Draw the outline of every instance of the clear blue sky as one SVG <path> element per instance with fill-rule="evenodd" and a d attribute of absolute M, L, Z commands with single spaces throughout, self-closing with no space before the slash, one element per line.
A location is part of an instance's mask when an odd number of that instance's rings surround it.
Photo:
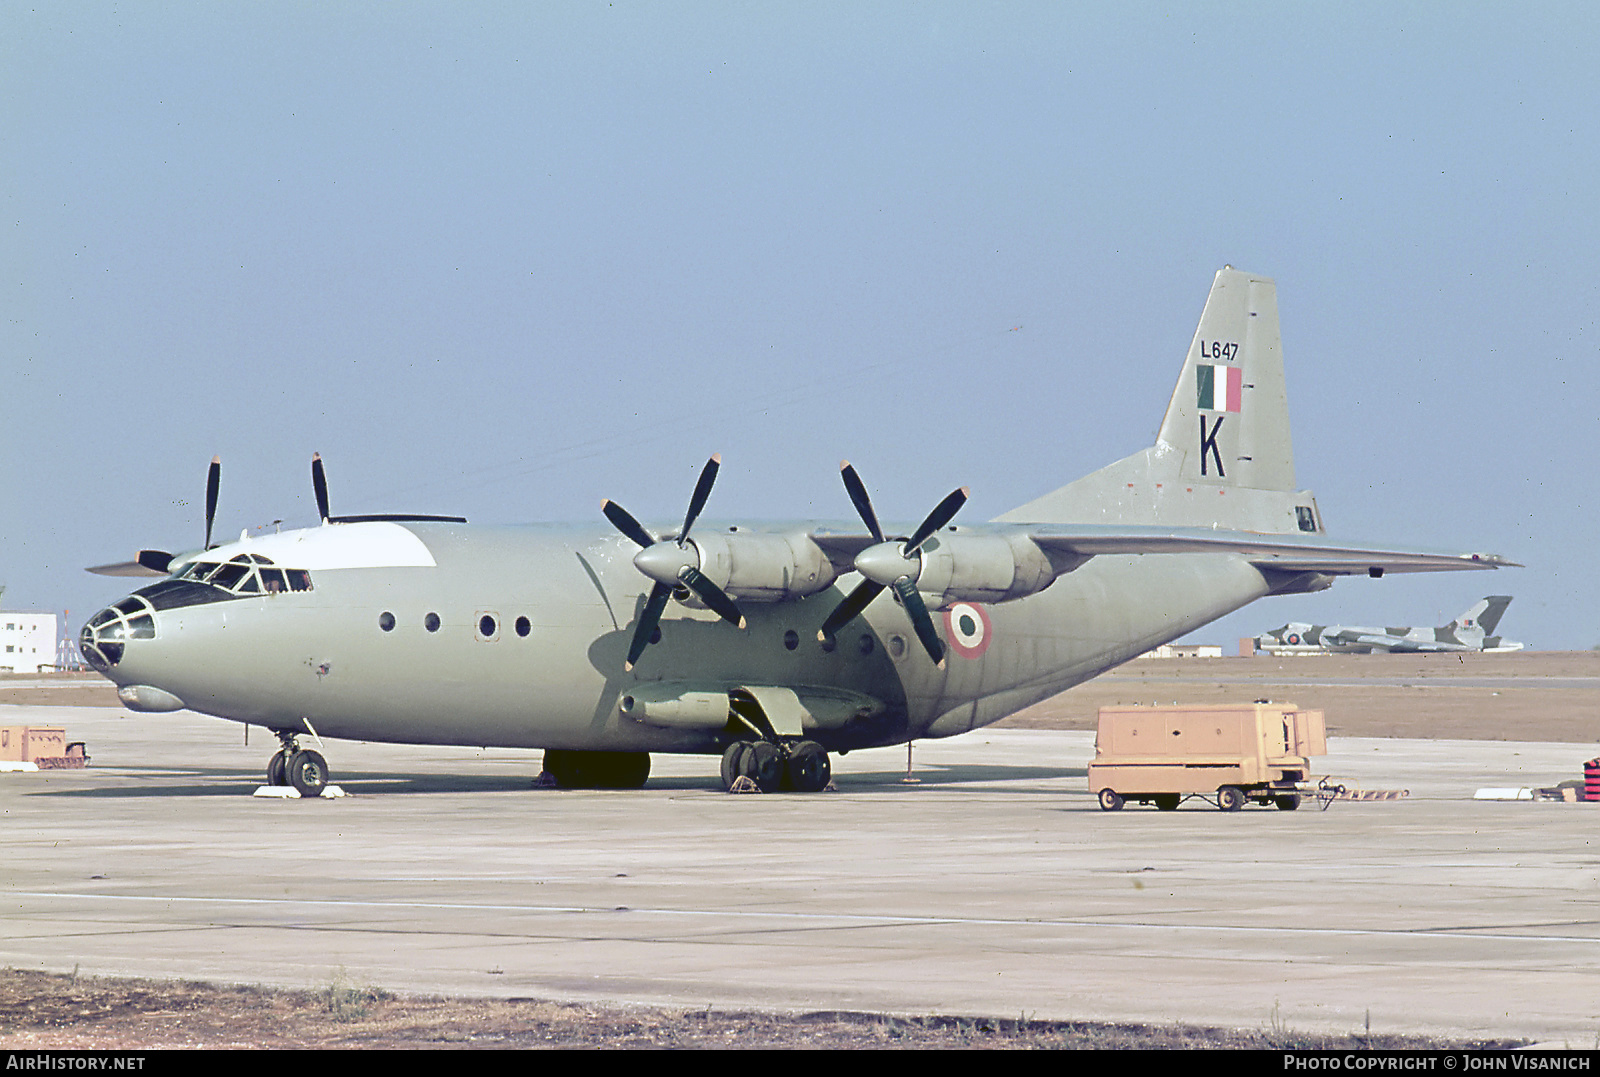
<path fill-rule="evenodd" d="M 71 609 L 74 625 L 124 589 L 82 566 L 199 544 L 206 463 L 225 461 L 218 531 L 313 520 L 310 453 L 327 459 L 335 512 L 460 512 L 477 522 L 594 521 L 603 496 L 662 524 L 679 518 L 701 463 L 718 450 L 725 463 L 708 518 L 850 518 L 836 463 L 856 462 L 886 517 L 914 521 L 953 486 L 972 486 L 967 523 L 990 517 L 1151 442 L 1214 271 L 1225 263 L 1277 278 L 1300 484 L 1315 490 L 1331 534 L 1343 539 L 1501 552 L 1530 566 L 1517 572 L 1345 581 L 1324 595 L 1263 601 L 1196 637 L 1222 643 L 1291 620 L 1437 624 L 1491 591 L 1517 595 L 1501 629 L 1542 648 L 1600 644 L 1595 446 L 1600 398 L 1600 109 L 1596 109 L 1600 10 L 1587 3 L 680 4 L 622 3 L 45 3 L 0 9 L 0 224 L 1 577 L 7 609 Z"/>

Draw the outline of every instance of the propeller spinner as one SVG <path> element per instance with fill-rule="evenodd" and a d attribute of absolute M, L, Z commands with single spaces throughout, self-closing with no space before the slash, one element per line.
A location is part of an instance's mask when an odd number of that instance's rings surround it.
<path fill-rule="evenodd" d="M 703 469 L 690 501 L 683 525 L 676 536 L 658 539 L 650 534 L 628 511 L 609 499 L 602 501 L 602 512 L 620 532 L 642 548 L 634 558 L 634 565 L 654 583 L 641 613 L 628 653 L 624 669 L 630 671 L 651 641 L 672 591 L 679 586 L 687 587 L 724 620 L 742 629 L 747 625 L 745 619 L 732 599 L 700 571 L 700 552 L 689 539 L 691 529 L 707 500 L 720 466 L 720 454 L 713 454 Z"/>
<path fill-rule="evenodd" d="M 855 560 L 855 568 L 864 578 L 828 616 L 818 634 L 818 640 L 825 640 L 860 614 L 885 588 L 892 588 L 905 608 L 920 642 L 936 665 L 943 669 L 945 649 L 916 585 L 921 569 L 920 549 L 929 537 L 949 523 L 968 498 L 970 489 L 963 487 L 946 496 L 928 515 L 908 539 L 903 541 L 886 539 L 865 487 L 853 466 L 845 461 L 841 463 L 841 475 L 855 507 L 876 543 L 862 551 Z"/>

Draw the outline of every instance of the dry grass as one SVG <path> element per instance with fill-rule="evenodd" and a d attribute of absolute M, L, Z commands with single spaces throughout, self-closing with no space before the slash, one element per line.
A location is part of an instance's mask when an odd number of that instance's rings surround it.
<path fill-rule="evenodd" d="M 525 999 L 490 1000 L 403 997 L 337 982 L 319 990 L 295 991 L 99 978 L 0 969 L 0 1048 L 95 1050 L 285 1048 L 684 1048 L 719 1049 L 808 1048 L 1005 1048 L 1009 1049 L 1220 1048 L 1357 1050 L 1366 1048 L 1479 1050 L 1515 1047 L 1520 1041 L 1445 1041 L 1405 1036 L 1326 1036 L 1297 1033 L 1268 1018 L 1259 1030 L 1042 1021 L 941 1016 L 908 1017 L 831 1012 L 779 1015 L 743 1012 L 596 1007 Z"/>

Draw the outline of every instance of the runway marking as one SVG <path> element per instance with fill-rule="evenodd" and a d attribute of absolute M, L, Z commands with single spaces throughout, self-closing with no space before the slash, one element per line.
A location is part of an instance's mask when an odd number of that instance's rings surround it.
<path fill-rule="evenodd" d="M 1196 933 L 1247 933 L 1307 936 L 1472 939 L 1491 941 L 1600 944 L 1600 935 L 1522 934 L 1468 927 L 1448 929 L 1384 929 L 1171 924 L 1063 918 L 993 918 L 880 914 L 781 912 L 726 909 L 675 909 L 648 907 L 618 907 L 386 901 L 353 901 L 333 899 L 283 899 L 124 895 L 13 891 L 11 897 L 147 903 L 284 907 L 289 906 L 326 906 L 342 909 L 514 912 L 533 914 L 619 914 L 669 917 L 828 922 L 892 926 L 981 926 L 1134 929 Z M 1596 926 L 1596 921 L 1577 921 L 1572 923 Z"/>

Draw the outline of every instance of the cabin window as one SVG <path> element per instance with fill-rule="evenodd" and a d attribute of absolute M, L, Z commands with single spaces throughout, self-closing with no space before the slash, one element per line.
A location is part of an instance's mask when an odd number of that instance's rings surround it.
<path fill-rule="evenodd" d="M 525 638 L 528 636 L 531 630 L 531 623 L 526 616 L 519 616 L 515 623 L 515 630 L 518 636 Z"/>
<path fill-rule="evenodd" d="M 380 629 L 385 632 L 389 632 L 393 630 L 396 624 L 396 617 L 390 612 L 386 611 L 381 613 L 378 621 Z"/>
<path fill-rule="evenodd" d="M 441 620 L 438 614 L 430 611 L 424 618 L 424 626 L 429 633 L 437 632 L 441 625 Z"/>
<path fill-rule="evenodd" d="M 797 649 L 799 642 L 798 633 L 794 630 L 790 629 L 785 632 L 783 637 L 784 645 L 787 650 L 793 651 Z"/>

